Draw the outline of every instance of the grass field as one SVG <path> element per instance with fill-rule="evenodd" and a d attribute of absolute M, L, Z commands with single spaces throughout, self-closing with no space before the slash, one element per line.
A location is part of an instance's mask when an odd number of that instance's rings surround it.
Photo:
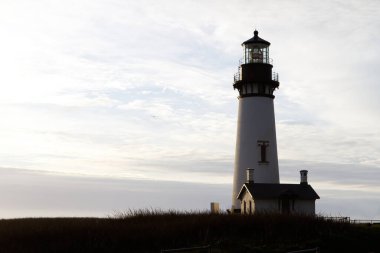
<path fill-rule="evenodd" d="M 380 226 L 353 225 L 346 222 L 327 221 L 320 217 L 300 216 L 292 216 L 265 214 L 249 216 L 221 214 L 164 212 L 150 211 L 135 211 L 137 212 L 120 213 L 108 218 L 33 218 L 0 220 L 0 252 L 144 252 L 158 252 L 162 249 L 178 248 L 205 245 L 211 245 L 215 252 L 284 252 L 320 246 L 322 253 L 333 252 L 380 252 Z"/>

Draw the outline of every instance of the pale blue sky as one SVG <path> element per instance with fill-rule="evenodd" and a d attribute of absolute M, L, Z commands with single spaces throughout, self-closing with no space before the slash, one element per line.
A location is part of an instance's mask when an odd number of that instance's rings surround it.
<path fill-rule="evenodd" d="M 174 1 L 82 0 L 70 1 L 34 0 L 3 0 L 0 4 L 0 89 L 0 178 L 10 178 L 1 187 L 5 201 L 0 203 L 0 217 L 50 215 L 106 215 L 116 209 L 146 207 L 204 209 L 212 201 L 220 201 L 223 208 L 228 208 L 230 200 L 238 102 L 232 83 L 242 52 L 240 43 L 251 37 L 254 28 L 258 29 L 261 37 L 271 42 L 270 56 L 274 61 L 274 70 L 280 74 L 280 89 L 276 91 L 275 105 L 281 182 L 295 182 L 299 180 L 298 169 L 310 169 L 310 182 L 322 197 L 317 203 L 319 212 L 369 218 L 380 218 L 379 188 L 380 170 L 379 57 L 380 3 L 376 1 Z M 87 194 L 99 195 L 99 185 L 110 197 L 91 202 Z M 170 195 L 169 191 L 181 191 L 179 185 L 184 185 L 183 193 L 188 201 Z M 128 186 L 122 191 L 113 191 L 122 181 Z M 62 207 L 50 200 L 56 198 L 67 204 Z M 137 191 L 138 181 L 148 191 Z M 77 188 L 75 182 L 94 182 L 85 184 Z M 25 196 L 37 200 L 25 203 Z M 51 176 L 60 183 L 50 184 Z M 165 190 L 152 191 L 158 185 Z M 193 186 L 203 193 L 190 191 Z M 28 191 L 36 185 L 40 186 L 34 191 Z M 79 193 L 74 197 L 73 188 Z M 353 206 L 359 199 L 361 204 Z"/>

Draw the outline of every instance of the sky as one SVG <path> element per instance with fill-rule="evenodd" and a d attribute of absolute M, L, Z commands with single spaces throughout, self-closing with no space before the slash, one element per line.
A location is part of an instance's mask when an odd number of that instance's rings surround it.
<path fill-rule="evenodd" d="M 343 216 L 365 219 L 380 219 L 380 99 L 379 71 L 380 67 L 380 2 L 375 0 L 354 1 L 300 0 L 265 1 L 251 0 L 160 0 L 65 0 L 1 0 L 0 8 L 0 218 L 36 216 L 106 216 L 119 211 L 141 208 L 192 210 L 207 210 L 211 201 L 220 202 L 222 209 L 230 208 L 238 102 L 238 92 L 231 87 L 242 53 L 241 43 L 253 36 L 253 30 L 257 28 L 260 37 L 271 42 L 270 53 L 275 71 L 279 73 L 280 87 L 275 93 L 275 108 L 280 174 L 281 183 L 298 183 L 300 169 L 309 169 L 309 181 L 321 198 L 317 203 L 317 212 L 324 215 Z"/>

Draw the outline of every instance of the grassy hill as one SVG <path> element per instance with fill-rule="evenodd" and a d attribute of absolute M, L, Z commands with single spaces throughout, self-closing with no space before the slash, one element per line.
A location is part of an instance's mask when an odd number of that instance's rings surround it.
<path fill-rule="evenodd" d="M 33 218 L 0 220 L 0 252 L 74 252 L 158 252 L 162 249 L 178 248 L 205 245 L 212 245 L 212 252 L 283 252 L 308 248 L 320 247 L 322 253 L 335 252 L 380 252 L 380 226 L 355 225 L 345 222 L 327 221 L 320 217 L 273 215 L 267 214 L 249 216 L 221 214 L 193 213 L 182 213 L 172 212 L 166 213 L 142 211 L 125 214 L 120 214 L 110 218 Z"/>

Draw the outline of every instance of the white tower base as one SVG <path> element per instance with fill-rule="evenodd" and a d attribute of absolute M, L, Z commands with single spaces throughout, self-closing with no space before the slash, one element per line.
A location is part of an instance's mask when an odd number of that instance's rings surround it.
<path fill-rule="evenodd" d="M 232 208 L 240 209 L 240 201 L 236 198 L 239 192 L 246 179 L 246 168 L 254 169 L 255 173 L 254 183 L 279 183 L 279 175 L 276 138 L 275 122 L 273 98 L 262 96 L 252 96 L 250 97 L 240 97 L 239 102 L 238 122 L 237 133 L 234 175 L 233 185 Z"/>

